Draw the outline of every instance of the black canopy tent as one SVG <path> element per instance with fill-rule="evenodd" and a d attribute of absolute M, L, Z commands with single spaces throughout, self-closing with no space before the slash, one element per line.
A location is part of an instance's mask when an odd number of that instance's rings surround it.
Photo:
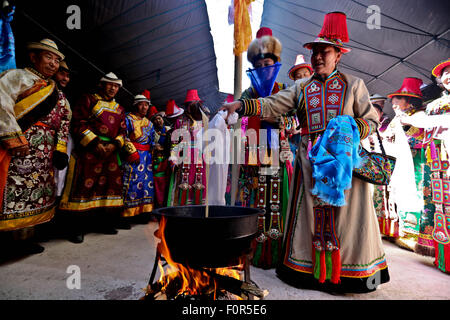
<path fill-rule="evenodd" d="M 54 39 L 66 55 L 69 66 L 77 71 L 68 94 L 74 97 L 84 91 L 94 88 L 102 74 L 111 71 L 115 73 L 124 80 L 124 87 L 117 99 L 126 106 L 131 102 L 131 97 L 145 89 L 150 89 L 152 103 L 163 109 L 168 99 L 175 99 L 177 104 L 182 104 L 187 89 L 197 89 L 200 96 L 213 111 L 225 100 L 225 95 L 218 91 L 216 59 L 205 0 L 66 0 L 32 1 L 18 0 L 13 2 L 17 7 L 12 25 L 16 41 L 17 67 L 23 67 L 27 62 L 25 43 L 47 37 Z M 450 23 L 448 17 L 450 10 L 450 2 L 442 0 L 265 0 L 261 26 L 270 27 L 283 44 L 282 65 L 278 81 L 293 84 L 286 74 L 294 62 L 297 54 L 303 54 L 308 61 L 311 53 L 301 45 L 313 40 L 320 31 L 325 13 L 333 11 L 342 11 L 346 13 L 352 51 L 344 56 L 341 62 L 340 69 L 363 79 L 371 93 L 387 94 L 399 88 L 404 77 L 419 77 L 427 84 L 432 84 L 431 69 L 440 61 L 450 57 Z M 81 29 L 68 30 L 67 21 L 70 16 L 66 9 L 71 5 L 78 5 L 81 11 Z M 369 29 L 366 22 L 371 14 L 366 10 L 371 4 L 380 8 L 380 29 Z"/>
<path fill-rule="evenodd" d="M 343 1 L 327 0 L 265 0 L 261 25 L 272 29 L 274 36 L 278 37 L 283 45 L 282 60 L 283 65 L 277 81 L 292 82 L 287 75 L 288 70 L 294 63 L 297 54 L 304 54 L 306 62 L 310 60 L 310 51 L 302 47 L 304 43 L 312 41 L 320 32 L 326 12 L 339 11 L 346 13 L 350 41 L 346 44 L 353 50 L 344 55 L 340 64 L 340 70 L 362 78 L 365 82 L 370 92 L 385 95 L 399 89 L 405 77 L 416 77 L 422 79 L 425 84 L 432 84 L 431 70 L 437 63 L 450 57 L 450 2 L 445 0 L 347 0 Z M 375 28 L 376 20 L 372 17 L 379 12 L 379 29 Z M 372 5 L 378 6 L 379 11 L 367 10 Z M 436 94 L 436 90 L 430 90 L 430 95 Z"/>
<path fill-rule="evenodd" d="M 131 103 L 132 96 L 146 89 L 150 90 L 152 103 L 163 110 L 168 99 L 174 99 L 180 106 L 184 100 L 187 89 L 197 89 L 200 96 L 207 105 L 218 106 L 224 99 L 224 95 L 218 92 L 217 70 L 214 49 L 205 2 L 201 0 L 179 0 L 175 1 L 157 0 L 146 1 L 138 0 L 114 0 L 58 1 L 15 1 L 16 11 L 12 25 L 16 40 L 17 67 L 23 67 L 27 62 L 25 47 L 27 42 L 40 40 L 45 37 L 55 40 L 61 51 L 65 54 L 68 65 L 77 72 L 68 90 L 70 95 L 75 98 L 82 92 L 93 90 L 103 74 L 111 71 L 124 80 L 124 89 L 119 92 L 118 99 L 125 107 Z M 66 12 L 68 7 L 75 4 L 81 9 L 81 29 L 68 29 L 67 21 L 71 15 Z"/>

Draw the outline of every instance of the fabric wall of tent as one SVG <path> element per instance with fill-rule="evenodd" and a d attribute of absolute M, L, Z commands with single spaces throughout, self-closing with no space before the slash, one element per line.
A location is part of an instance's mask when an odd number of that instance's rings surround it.
<path fill-rule="evenodd" d="M 16 11 L 12 26 L 16 39 L 17 67 L 25 66 L 28 60 L 25 50 L 26 43 L 48 37 L 54 39 L 65 54 L 68 65 L 77 71 L 68 94 L 75 97 L 84 91 L 93 89 L 103 74 L 112 71 L 124 80 L 124 87 L 117 99 L 126 106 L 130 105 L 132 96 L 146 89 L 150 90 L 152 103 L 163 110 L 168 99 L 174 99 L 179 106 L 183 103 L 187 89 L 197 89 L 200 96 L 207 105 L 218 106 L 225 99 L 218 91 L 216 60 L 205 0 L 179 0 L 175 1 L 159 0 L 144 1 L 140 0 L 114 0 L 52 1 L 15 1 Z M 80 8 L 81 18 L 81 29 L 69 29 L 67 23 L 73 12 L 67 12 L 70 5 L 76 5 Z"/>
<path fill-rule="evenodd" d="M 12 25 L 16 40 L 17 65 L 22 68 L 27 62 L 25 43 L 46 37 L 53 38 L 67 57 L 68 64 L 77 71 L 68 95 L 75 96 L 82 92 L 94 88 L 102 74 L 111 71 L 124 79 L 124 88 L 118 98 L 125 105 L 129 104 L 133 95 L 147 88 L 151 91 L 152 103 L 163 109 L 168 99 L 174 99 L 178 104 L 182 104 L 187 89 L 198 89 L 200 96 L 213 111 L 224 101 L 224 94 L 218 91 L 217 64 L 205 0 L 59 0 L 38 1 L 10 0 L 17 7 Z M 427 84 L 432 84 L 431 69 L 440 61 L 450 57 L 450 23 L 448 17 L 450 2 L 442 0 L 265 0 L 261 26 L 270 27 L 283 44 L 282 67 L 277 81 L 292 84 L 287 74 L 297 54 L 303 54 L 308 61 L 311 53 L 301 45 L 317 37 L 326 12 L 341 11 L 346 13 L 352 51 L 344 56 L 339 69 L 364 79 L 371 93 L 387 94 L 398 89 L 404 77 L 419 77 Z M 74 4 L 79 6 L 81 14 L 81 29 L 70 30 L 67 26 L 67 21 L 71 14 L 66 9 Z M 372 13 L 367 12 L 370 5 L 376 5 L 380 10 L 380 29 L 369 29 L 367 22 Z"/>
<path fill-rule="evenodd" d="M 327 12 L 340 11 L 346 13 L 350 41 L 346 44 L 353 50 L 344 55 L 340 64 L 340 70 L 354 75 L 364 80 L 370 92 L 384 95 L 397 91 L 405 77 L 416 77 L 422 79 L 425 84 L 432 84 L 431 70 L 437 63 L 450 57 L 450 2 L 445 0 L 346 0 L 342 1 L 328 0 L 265 0 L 261 25 L 271 28 L 283 45 L 282 60 L 283 65 L 277 81 L 292 83 L 286 73 L 294 63 L 297 54 L 304 54 L 305 60 L 310 61 L 311 52 L 307 49 L 303 48 L 303 44 L 315 38 L 320 32 L 324 17 Z M 375 28 L 376 22 L 375 13 L 379 13 L 379 29 Z M 371 5 L 376 5 L 380 11 L 367 10 Z M 430 95 L 436 94 L 436 90 L 427 90 Z"/>

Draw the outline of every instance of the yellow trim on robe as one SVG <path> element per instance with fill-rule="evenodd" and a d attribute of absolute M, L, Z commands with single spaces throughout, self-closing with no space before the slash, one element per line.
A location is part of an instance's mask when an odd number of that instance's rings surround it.
<path fill-rule="evenodd" d="M 131 113 L 130 112 L 129 116 L 134 119 L 133 126 L 134 130 L 135 131 L 131 132 L 130 137 L 132 140 L 136 140 L 143 136 L 142 130 L 142 127 L 146 127 L 150 124 L 148 119 L 146 117 L 142 118 L 139 117 Z"/>
<path fill-rule="evenodd" d="M 65 187 L 64 186 L 63 192 L 60 203 L 60 208 L 65 210 L 65 206 L 68 202 L 70 191 L 72 184 L 74 172 L 74 168 L 76 163 L 76 158 L 72 155 L 71 154 L 69 161 L 69 163 L 67 169 L 67 173 Z"/>
<path fill-rule="evenodd" d="M 60 152 L 68 154 L 67 153 L 67 144 L 66 142 L 62 140 L 58 140 L 58 142 L 57 142 L 55 150 Z"/>
<path fill-rule="evenodd" d="M 45 223 L 51 220 L 54 216 L 55 211 L 55 207 L 50 208 L 48 211 L 48 207 L 42 210 L 47 210 L 42 213 L 28 217 L 24 218 L 18 218 L 10 220 L 0 220 L 0 231 L 11 231 L 40 224 Z"/>
<path fill-rule="evenodd" d="M 125 143 L 125 139 L 124 139 L 123 135 L 120 135 L 116 137 L 115 140 L 116 141 L 118 141 L 120 145 L 120 149 L 121 148 L 123 147 Z"/>
<path fill-rule="evenodd" d="M 81 135 L 85 136 L 81 139 L 80 144 L 84 147 L 85 147 L 92 141 L 96 138 L 97 138 L 97 135 L 92 132 L 91 130 L 87 129 L 81 133 L 83 134 Z"/>
<path fill-rule="evenodd" d="M 105 110 L 107 110 L 113 113 L 114 113 L 118 114 L 120 105 L 113 100 L 109 102 L 107 101 L 99 100 L 93 108 L 92 110 L 92 114 L 96 117 L 100 116 L 103 112 Z"/>
<path fill-rule="evenodd" d="M 72 186 L 75 171 L 76 159 L 72 154 L 69 161 L 68 172 L 66 179 L 66 184 L 62 196 L 59 208 L 63 210 L 72 211 L 82 211 L 89 210 L 101 207 L 119 207 L 123 206 L 123 199 L 107 199 L 93 200 L 85 202 L 78 201 L 80 202 L 69 201 L 69 197 Z"/>
<path fill-rule="evenodd" d="M 136 216 L 144 212 L 149 212 L 153 211 L 153 204 L 146 204 L 146 205 L 135 207 L 125 209 L 121 214 L 122 217 L 129 217 Z"/>
<path fill-rule="evenodd" d="M 21 119 L 25 115 L 31 111 L 38 105 L 43 101 L 50 95 L 51 95 L 55 88 L 55 82 L 51 80 L 49 85 L 34 93 L 28 96 L 15 104 L 14 109 L 16 119 Z"/>
<path fill-rule="evenodd" d="M 68 202 L 63 205 L 61 203 L 61 209 L 69 211 L 86 211 L 99 208 L 109 208 L 122 207 L 123 205 L 123 199 L 121 198 L 119 199 L 106 199 L 94 200 L 86 202 Z"/>
<path fill-rule="evenodd" d="M 128 142 L 125 143 L 125 147 L 124 149 L 126 153 L 130 155 L 136 152 L 137 150 L 133 143 L 128 141 Z"/>

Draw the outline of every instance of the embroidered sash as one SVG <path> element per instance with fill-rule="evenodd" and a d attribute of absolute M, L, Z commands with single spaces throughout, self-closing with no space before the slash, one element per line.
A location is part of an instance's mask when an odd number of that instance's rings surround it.
<path fill-rule="evenodd" d="M 34 123 L 43 117 L 47 116 L 56 105 L 58 102 L 58 93 L 55 89 L 55 83 L 51 80 L 48 86 L 44 87 L 30 95 L 24 98 L 15 104 L 14 109 L 15 114 L 18 124 L 23 132 L 29 129 Z"/>
<path fill-rule="evenodd" d="M 305 104 L 307 116 L 308 133 L 315 133 L 325 130 L 329 121 L 342 113 L 343 103 L 347 88 L 347 84 L 337 72 L 336 74 L 328 79 L 323 83 L 318 80 L 314 80 L 304 87 L 303 91 L 305 99 Z"/>

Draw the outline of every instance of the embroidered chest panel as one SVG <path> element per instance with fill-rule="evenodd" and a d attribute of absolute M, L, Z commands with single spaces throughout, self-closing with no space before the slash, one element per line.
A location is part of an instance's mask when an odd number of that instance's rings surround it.
<path fill-rule="evenodd" d="M 336 75 L 326 80 L 324 83 L 318 80 L 314 80 L 304 87 L 303 92 L 305 99 L 305 104 L 307 116 L 307 122 L 309 133 L 319 132 L 325 130 L 329 121 L 342 113 L 343 105 L 344 100 L 347 88 L 346 82 L 341 78 L 339 74 Z"/>

